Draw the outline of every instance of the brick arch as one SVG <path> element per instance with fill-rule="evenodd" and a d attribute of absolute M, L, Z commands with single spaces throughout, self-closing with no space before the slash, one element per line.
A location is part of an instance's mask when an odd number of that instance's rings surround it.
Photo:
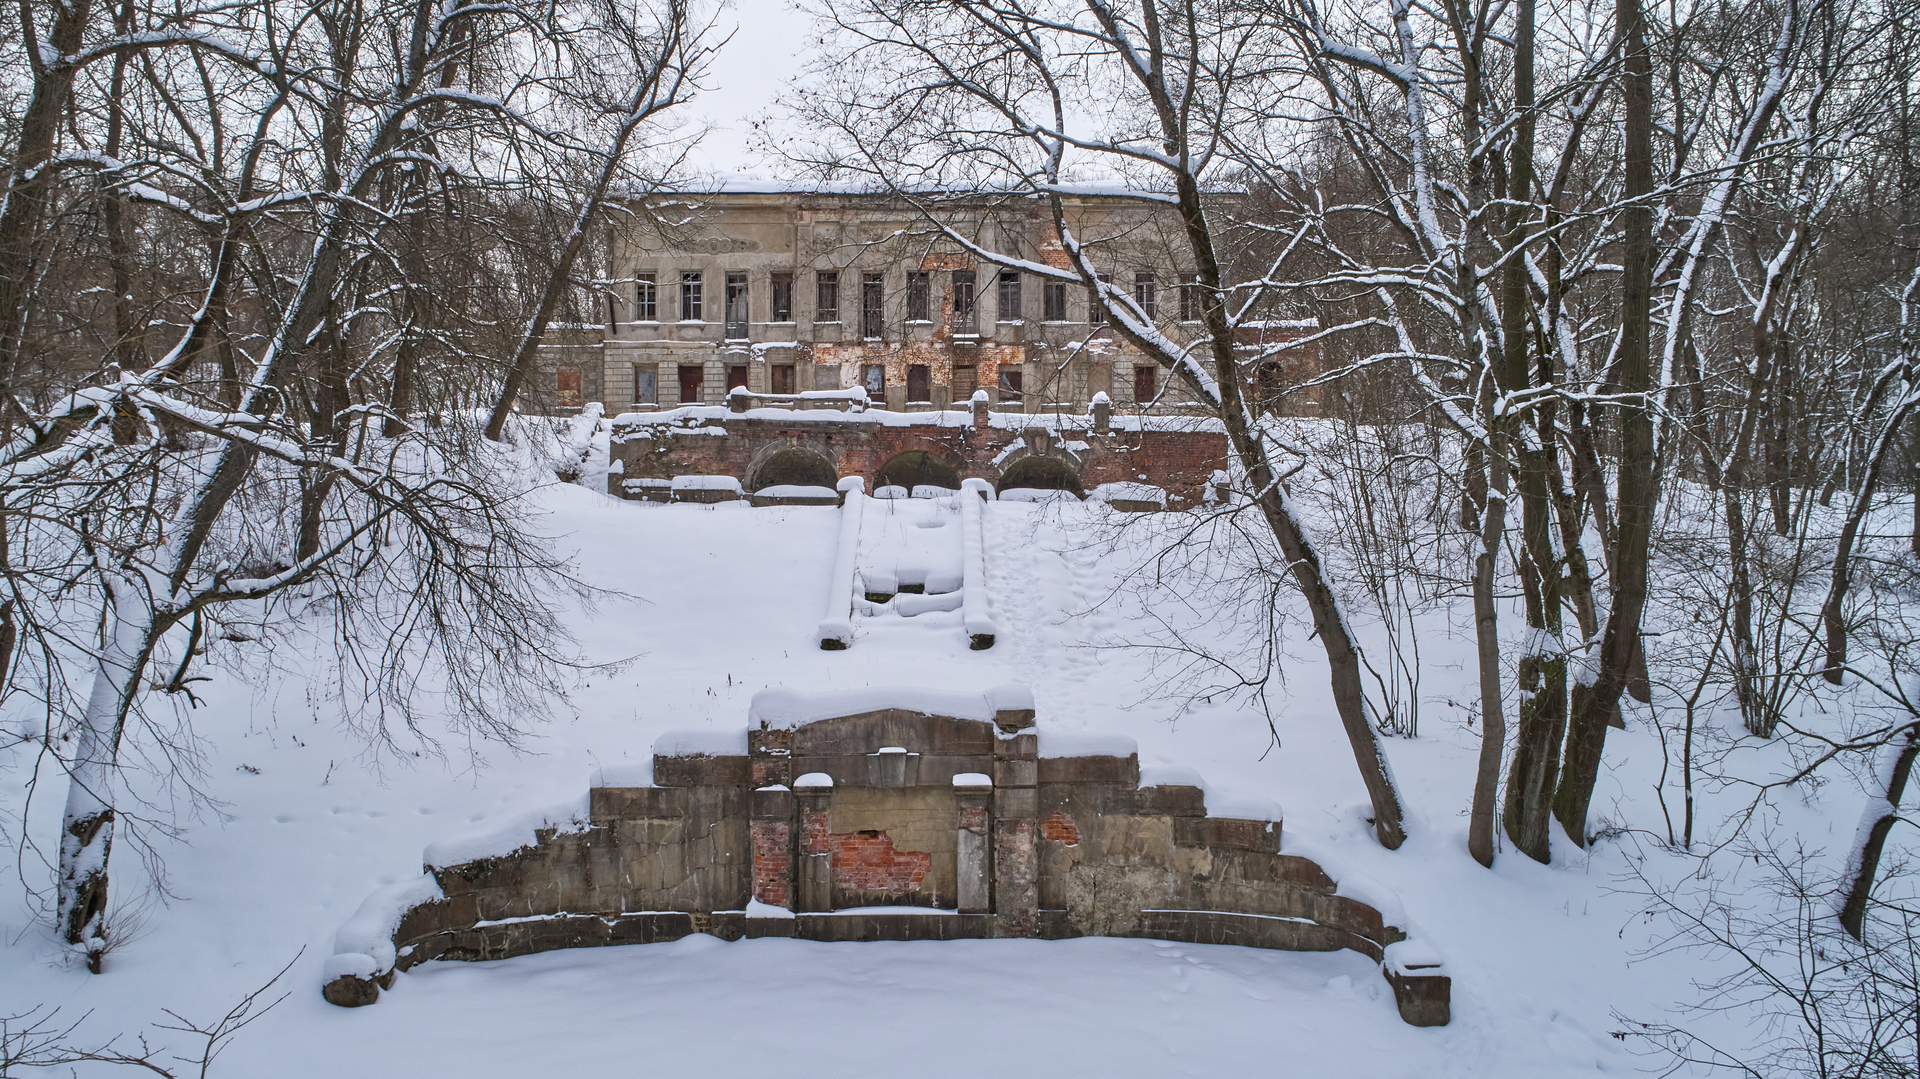
<path fill-rule="evenodd" d="M 934 447 L 924 446 L 902 451 L 891 456 L 875 472 L 874 489 L 891 484 L 910 488 L 919 485 L 932 485 L 958 490 L 965 467 Z"/>
<path fill-rule="evenodd" d="M 748 466 L 744 477 L 749 491 L 756 491 L 769 485 L 792 484 L 834 487 L 839 475 L 836 456 L 830 448 L 818 439 L 787 437 L 771 441 L 755 453 Z"/>
<path fill-rule="evenodd" d="M 1085 497 L 1085 489 L 1079 475 L 1078 462 L 1063 454 L 1037 454 L 1024 449 L 1016 451 L 1003 466 L 996 490 L 1003 491 L 1012 488 L 1031 488 L 1069 491 L 1080 497 Z"/>

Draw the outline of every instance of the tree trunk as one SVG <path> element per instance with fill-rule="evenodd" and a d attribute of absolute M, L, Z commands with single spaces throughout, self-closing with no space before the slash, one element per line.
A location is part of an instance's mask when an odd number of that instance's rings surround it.
<path fill-rule="evenodd" d="M 1849 887 L 1838 917 L 1846 931 L 1857 940 L 1863 936 L 1864 919 L 1878 865 L 1883 853 L 1887 835 L 1898 820 L 1898 809 L 1916 757 L 1920 752 L 1920 725 L 1911 725 L 1906 729 L 1904 746 L 1897 747 L 1891 740 L 1882 752 L 1891 757 L 1890 764 L 1883 766 L 1880 777 L 1884 784 L 1884 798 L 1878 805 L 1870 803 L 1863 821 Z"/>
<path fill-rule="evenodd" d="M 1613 574 L 1613 602 L 1602 643 L 1599 671 L 1571 722 L 1564 770 L 1553 808 L 1565 831 L 1576 843 L 1585 846 L 1588 814 L 1609 724 L 1615 717 L 1631 671 L 1646 597 L 1650 537 L 1656 498 L 1650 354 L 1653 253 L 1652 72 L 1643 13 L 1638 0 L 1615 0 L 1616 21 L 1623 49 L 1624 159 L 1621 309 L 1622 324 L 1617 370 L 1619 392 L 1621 458 Z"/>

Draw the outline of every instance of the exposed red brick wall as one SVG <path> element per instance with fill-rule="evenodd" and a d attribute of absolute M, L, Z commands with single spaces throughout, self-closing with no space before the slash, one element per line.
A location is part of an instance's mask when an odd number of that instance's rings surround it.
<path fill-rule="evenodd" d="M 985 806 L 962 806 L 960 813 L 959 825 L 960 829 L 984 835 L 989 823 L 989 815 Z"/>
<path fill-rule="evenodd" d="M 750 824 L 753 855 L 753 897 L 760 902 L 791 909 L 792 885 L 789 855 L 791 835 L 789 822 L 784 821 L 755 821 Z"/>
<path fill-rule="evenodd" d="M 821 811 L 802 811 L 802 854 L 825 854 L 829 852 L 828 813 Z"/>
<path fill-rule="evenodd" d="M 1040 823 L 1039 830 L 1042 838 L 1050 841 L 1061 842 L 1068 846 L 1077 846 L 1081 837 L 1073 817 L 1064 810 L 1055 810 Z"/>
<path fill-rule="evenodd" d="M 865 830 L 851 833 L 834 833 L 829 838 L 833 884 L 836 889 L 905 895 L 918 892 L 931 864 L 931 855 L 924 852 L 896 850 L 890 837 L 882 830 Z"/>
<path fill-rule="evenodd" d="M 863 476 L 871 485 L 880 469 L 897 454 L 915 450 L 926 451 L 952 465 L 961 477 L 979 477 L 995 483 L 1001 475 L 993 460 L 1010 444 L 1020 440 L 1019 431 L 993 428 L 835 424 L 832 430 L 816 422 L 798 422 L 789 426 L 756 420 L 736 426 L 723 436 L 700 432 L 676 436 L 661 430 L 665 452 L 654 452 L 655 439 L 635 439 L 615 443 L 615 456 L 627 462 L 625 477 L 666 479 L 675 475 L 706 474 L 731 475 L 750 485 L 752 460 L 765 445 L 795 437 L 829 455 L 839 476 Z M 1088 436 L 1078 475 L 1087 489 L 1109 482 L 1145 482 L 1168 490 L 1175 508 L 1185 508 L 1200 500 L 1211 473 L 1226 466 L 1228 443 L 1223 433 L 1149 431 Z"/>

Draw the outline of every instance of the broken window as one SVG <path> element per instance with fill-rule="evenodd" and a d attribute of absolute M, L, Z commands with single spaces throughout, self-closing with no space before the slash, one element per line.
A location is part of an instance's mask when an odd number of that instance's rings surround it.
<path fill-rule="evenodd" d="M 1181 321 L 1198 321 L 1202 318 L 1201 289 L 1197 274 L 1188 274 L 1180 287 L 1180 296 L 1179 301 Z"/>
<path fill-rule="evenodd" d="M 1157 367 L 1150 365 L 1137 365 L 1134 369 L 1134 397 L 1136 402 L 1144 404 L 1152 401 L 1156 395 L 1156 385 Z"/>
<path fill-rule="evenodd" d="M 1021 275 L 1015 271 L 1003 271 L 998 275 L 997 316 L 998 321 L 1017 321 L 1022 317 L 1021 308 Z"/>
<path fill-rule="evenodd" d="M 683 271 L 681 275 L 680 316 L 681 321 L 703 321 L 703 284 L 701 271 Z"/>
<path fill-rule="evenodd" d="M 1022 396 L 1023 388 L 1023 371 L 1003 366 L 999 370 L 999 388 L 1001 400 L 1018 400 Z"/>
<path fill-rule="evenodd" d="M 952 368 L 951 385 L 953 400 L 958 401 L 970 399 L 977 388 L 977 371 L 973 365 L 956 365 Z"/>
<path fill-rule="evenodd" d="M 953 301 L 951 331 L 957 334 L 972 334 L 977 332 L 975 313 L 975 291 L 976 279 L 974 271 L 954 271 L 952 275 L 952 287 Z"/>
<path fill-rule="evenodd" d="M 638 404 L 657 404 L 657 368 L 653 365 L 634 364 L 632 369 L 633 373 L 633 403 Z"/>
<path fill-rule="evenodd" d="M 1087 321 L 1089 325 L 1104 325 L 1107 320 L 1100 289 L 1089 289 L 1089 307 Z M 1110 283 L 1111 275 L 1102 273 L 1097 275 L 1098 281 L 1103 285 Z"/>
<path fill-rule="evenodd" d="M 866 339 L 877 339 L 883 337 L 884 317 L 884 277 L 882 273 L 864 273 L 862 279 L 861 335 Z"/>
<path fill-rule="evenodd" d="M 644 322 L 653 322 L 658 320 L 657 291 L 657 275 L 653 272 L 635 272 L 635 321 Z"/>
<path fill-rule="evenodd" d="M 726 275 L 725 312 L 725 336 L 730 339 L 745 339 L 748 335 L 748 290 L 747 275 L 743 272 L 730 272 Z"/>
<path fill-rule="evenodd" d="M 931 402 L 930 367 L 923 364 L 915 364 L 908 367 L 906 384 L 908 402 Z"/>
<path fill-rule="evenodd" d="M 1067 286 L 1065 282 L 1048 281 L 1043 286 L 1043 319 L 1049 322 L 1067 321 Z"/>
<path fill-rule="evenodd" d="M 1155 274 L 1149 270 L 1135 273 L 1133 295 L 1136 303 L 1148 320 L 1152 322 L 1157 316 L 1157 279 Z"/>
<path fill-rule="evenodd" d="M 839 320 L 838 299 L 838 271 L 819 271 L 816 276 L 816 299 L 815 322 L 833 322 Z"/>
<path fill-rule="evenodd" d="M 792 293 L 793 275 L 789 273 L 772 273 L 770 283 L 771 300 L 770 307 L 770 322 L 792 322 Z"/>
<path fill-rule="evenodd" d="M 879 398 L 884 396 L 885 386 L 885 369 L 883 365 L 877 364 L 869 364 L 862 367 L 862 385 L 870 397 Z"/>
<path fill-rule="evenodd" d="M 574 366 L 559 367 L 556 373 L 557 403 L 563 407 L 579 407 L 581 403 L 581 370 Z"/>
<path fill-rule="evenodd" d="M 930 274 L 926 272 L 914 272 L 908 274 L 906 302 L 906 319 L 911 322 L 930 322 Z"/>

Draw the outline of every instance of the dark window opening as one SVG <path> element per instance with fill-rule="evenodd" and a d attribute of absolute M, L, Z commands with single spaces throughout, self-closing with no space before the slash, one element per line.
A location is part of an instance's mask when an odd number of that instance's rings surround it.
<path fill-rule="evenodd" d="M 1043 317 L 1045 321 L 1056 322 L 1067 320 L 1067 286 L 1065 282 L 1055 282 L 1049 281 L 1043 285 Z"/>
<path fill-rule="evenodd" d="M 579 407 L 581 403 L 581 372 L 579 367 L 560 367 L 556 373 L 557 404 L 564 407 Z"/>
<path fill-rule="evenodd" d="M 680 319 L 684 321 L 703 321 L 703 287 L 702 276 L 699 271 L 682 271 L 681 276 Z"/>
<path fill-rule="evenodd" d="M 1018 400 L 1023 394 L 1023 372 L 1017 369 L 1012 369 L 1004 366 L 999 369 L 998 375 L 1001 400 Z"/>
<path fill-rule="evenodd" d="M 1197 321 L 1202 318 L 1201 295 L 1201 287 L 1196 274 L 1189 274 L 1180 287 L 1180 296 L 1179 301 L 1181 321 Z"/>
<path fill-rule="evenodd" d="M 1142 271 L 1134 274 L 1134 300 L 1149 321 L 1154 320 L 1157 316 L 1157 281 L 1155 273 Z"/>
<path fill-rule="evenodd" d="M 657 291 L 657 281 L 656 274 L 652 272 L 636 272 L 635 297 L 635 321 L 652 322 L 658 320 Z"/>
<path fill-rule="evenodd" d="M 793 279 L 791 273 L 773 273 L 770 282 L 770 322 L 793 322 L 792 309 L 792 291 Z"/>
<path fill-rule="evenodd" d="M 737 387 L 745 388 L 748 384 L 748 367 L 744 365 L 728 365 L 726 373 L 726 388 L 730 391 Z"/>
<path fill-rule="evenodd" d="M 743 272 L 730 272 L 726 275 L 725 314 L 725 337 L 732 339 L 742 339 L 748 337 L 748 290 L 747 275 Z"/>
<path fill-rule="evenodd" d="M 977 369 L 971 365 L 956 365 L 952 368 L 951 379 L 952 400 L 959 401 L 969 400 L 977 388 Z"/>
<path fill-rule="evenodd" d="M 1101 289 L 1091 289 L 1089 295 L 1088 324 L 1097 326 L 1105 324 L 1107 320 Z M 1100 274 L 1096 276 L 1102 285 L 1110 283 L 1112 277 L 1108 274 Z"/>
<path fill-rule="evenodd" d="M 633 381 L 634 387 L 633 402 L 637 404 L 657 404 L 657 369 L 651 365 L 633 365 Z"/>
<path fill-rule="evenodd" d="M 930 274 L 926 272 L 913 272 L 908 275 L 906 302 L 906 317 L 908 321 L 925 322 L 930 321 Z"/>
<path fill-rule="evenodd" d="M 884 276 L 880 273 L 867 273 L 862 276 L 861 334 L 864 339 L 877 339 L 883 336 L 884 318 Z"/>
<path fill-rule="evenodd" d="M 773 365 L 771 369 L 771 392 L 777 394 L 792 394 L 796 392 L 795 365 Z"/>
<path fill-rule="evenodd" d="M 817 273 L 815 322 L 831 322 L 839 320 L 838 299 L 838 271 L 821 271 Z"/>
<path fill-rule="evenodd" d="M 975 291 L 976 279 L 973 271 L 954 271 L 952 275 L 952 296 L 953 300 L 951 326 L 951 332 L 958 334 L 972 334 L 977 332 L 975 312 L 976 300 Z"/>
<path fill-rule="evenodd" d="M 915 364 L 908 367 L 906 384 L 908 401 L 918 403 L 931 401 L 930 366 L 922 364 Z"/>
<path fill-rule="evenodd" d="M 1144 404 L 1153 400 L 1156 395 L 1157 367 L 1149 365 L 1142 365 L 1134 367 L 1134 401 Z"/>
<path fill-rule="evenodd" d="M 680 404 L 696 404 L 701 402 L 703 395 L 704 365 L 680 365 L 677 370 L 679 394 Z"/>
<path fill-rule="evenodd" d="M 1021 319 L 1021 274 L 1013 271 L 1003 271 L 998 276 L 997 317 L 998 321 L 1015 321 Z"/>

